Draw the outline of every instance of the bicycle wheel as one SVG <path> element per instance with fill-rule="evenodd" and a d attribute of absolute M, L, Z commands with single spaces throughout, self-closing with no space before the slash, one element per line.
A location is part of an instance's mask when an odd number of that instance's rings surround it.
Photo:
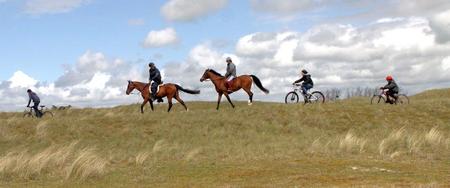
<path fill-rule="evenodd" d="M 52 116 L 54 116 L 52 112 L 48 111 L 45 111 L 45 113 L 44 111 L 42 116 L 54 117 Z"/>
<path fill-rule="evenodd" d="M 324 103 L 325 101 L 325 96 L 319 91 L 315 91 L 313 92 L 312 92 L 310 97 L 309 100 L 310 103 Z"/>
<path fill-rule="evenodd" d="M 371 104 L 385 104 L 385 98 L 383 96 L 379 95 L 374 95 L 371 99 Z"/>
<path fill-rule="evenodd" d="M 406 95 L 402 94 L 398 95 L 398 97 L 396 101 L 396 104 L 401 104 L 399 105 L 404 104 L 409 104 L 409 99 Z"/>
<path fill-rule="evenodd" d="M 293 91 L 291 92 L 290 92 L 286 95 L 285 99 L 285 103 L 287 104 L 298 103 L 299 99 L 299 97 L 297 93 Z"/>

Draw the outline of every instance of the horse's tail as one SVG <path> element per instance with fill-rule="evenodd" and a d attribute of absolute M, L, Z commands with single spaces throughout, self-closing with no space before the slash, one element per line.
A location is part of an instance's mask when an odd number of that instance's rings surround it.
<path fill-rule="evenodd" d="M 252 78 L 254 83 L 256 84 L 258 88 L 264 92 L 265 94 L 269 94 L 269 90 L 268 90 L 265 88 L 263 86 L 261 82 L 258 77 L 254 76 L 256 75 L 251 75 Z"/>
<path fill-rule="evenodd" d="M 176 84 L 175 85 L 177 89 L 182 91 L 186 93 L 193 94 L 200 94 L 200 90 L 192 90 L 186 89 Z"/>

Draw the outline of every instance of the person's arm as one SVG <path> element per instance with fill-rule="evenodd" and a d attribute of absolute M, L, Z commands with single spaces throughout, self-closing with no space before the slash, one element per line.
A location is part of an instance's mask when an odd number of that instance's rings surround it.
<path fill-rule="evenodd" d="M 227 71 L 225 75 L 225 79 L 226 78 L 230 77 L 232 73 L 232 69 L 231 64 L 228 64 L 227 67 Z"/>
<path fill-rule="evenodd" d="M 305 80 L 305 76 L 304 76 L 298 80 L 293 83 L 295 84 L 301 82 Z"/>
<path fill-rule="evenodd" d="M 31 102 L 31 98 L 29 94 L 29 100 L 27 106 L 28 107 L 29 107 Z"/>
<path fill-rule="evenodd" d="M 392 82 L 393 83 L 389 83 L 383 87 L 381 88 L 384 89 L 389 89 L 389 90 L 394 88 L 395 86 L 396 85 Z"/>

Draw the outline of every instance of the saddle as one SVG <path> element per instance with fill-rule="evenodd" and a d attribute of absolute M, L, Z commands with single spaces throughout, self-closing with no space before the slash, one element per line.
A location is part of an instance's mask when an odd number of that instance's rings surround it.
<path fill-rule="evenodd" d="M 162 83 L 158 85 L 157 88 L 156 94 L 159 92 L 160 88 L 161 87 L 166 84 Z M 150 87 L 147 89 L 149 89 L 149 93 L 152 94 L 151 84 Z"/>
<path fill-rule="evenodd" d="M 230 80 L 225 82 L 225 86 L 227 89 L 227 91 L 228 89 L 231 94 L 231 88 L 234 82 L 234 80 L 237 78 L 234 78 Z"/>

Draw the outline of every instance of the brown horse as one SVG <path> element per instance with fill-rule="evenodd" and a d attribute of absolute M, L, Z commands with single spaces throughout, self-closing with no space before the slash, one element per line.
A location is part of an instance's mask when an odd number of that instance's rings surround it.
<path fill-rule="evenodd" d="M 242 75 L 233 79 L 230 87 L 232 91 L 229 93 L 227 88 L 225 84 L 227 82 L 226 78 L 217 72 L 211 69 L 207 69 L 204 73 L 200 80 L 202 82 L 208 79 L 212 81 L 218 94 L 217 111 L 219 108 L 220 102 L 223 94 L 234 109 L 235 107 L 230 98 L 229 95 L 233 92 L 243 89 L 249 96 L 249 100 L 248 104 L 252 106 L 253 98 L 253 94 L 251 90 L 252 84 L 254 82 L 258 88 L 262 90 L 266 95 L 270 91 L 263 87 L 261 82 L 257 76 L 253 75 Z"/>
<path fill-rule="evenodd" d="M 169 84 L 164 84 L 159 86 L 159 90 L 156 96 L 158 98 L 160 98 L 167 97 L 169 106 L 168 111 L 169 113 L 172 107 L 172 99 L 175 98 L 179 103 L 183 105 L 187 112 L 189 110 L 188 109 L 184 102 L 180 97 L 179 95 L 179 91 L 182 91 L 186 93 L 193 94 L 198 94 L 201 92 L 198 90 L 193 90 L 185 89 L 180 86 L 176 84 L 168 83 Z M 141 113 L 144 113 L 143 108 L 147 102 L 149 102 L 151 107 L 152 112 L 154 110 L 153 105 L 153 101 L 151 98 L 151 94 L 149 90 L 150 84 L 146 83 L 139 82 L 133 81 L 128 81 L 128 85 L 126 93 L 128 95 L 135 89 L 139 91 L 140 91 L 141 95 L 144 100 L 144 101 L 141 106 Z"/>

